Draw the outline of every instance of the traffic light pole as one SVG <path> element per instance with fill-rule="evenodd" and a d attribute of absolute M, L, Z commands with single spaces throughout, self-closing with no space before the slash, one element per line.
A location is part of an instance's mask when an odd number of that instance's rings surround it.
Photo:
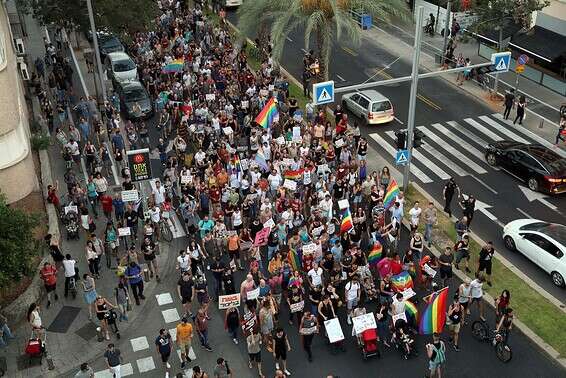
<path fill-rule="evenodd" d="M 422 27 L 424 11 L 424 6 L 419 6 L 417 10 L 416 28 L 415 33 L 412 70 L 411 78 L 412 78 L 409 101 L 407 139 L 408 161 L 404 167 L 403 176 L 403 188 L 406 193 L 408 189 L 410 178 L 410 167 L 412 158 L 413 138 L 415 123 L 416 99 L 418 87 L 419 71 L 420 51 L 423 27 Z"/>

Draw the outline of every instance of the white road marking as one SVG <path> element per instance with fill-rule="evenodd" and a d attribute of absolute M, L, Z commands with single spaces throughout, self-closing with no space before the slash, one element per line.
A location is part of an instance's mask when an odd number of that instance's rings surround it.
<path fill-rule="evenodd" d="M 376 133 L 374 133 L 369 135 L 372 139 L 378 143 L 385 151 L 395 159 L 396 155 L 396 151 L 394 147 L 390 146 L 387 142 Z M 433 181 L 417 167 L 413 164 L 411 164 L 410 169 L 411 173 L 413 173 L 421 182 L 426 183 L 432 183 Z"/>
<path fill-rule="evenodd" d="M 337 74 L 336 75 L 342 82 L 346 82 L 346 80 L 341 76 Z"/>
<path fill-rule="evenodd" d="M 483 153 L 459 137 L 454 133 L 444 126 L 438 123 L 430 125 L 454 141 L 459 145 L 465 149 L 474 156 L 478 157 L 482 157 Z M 448 121 L 447 124 L 454 128 L 462 128 L 457 122 L 452 121 Z M 483 143 L 482 147 L 485 147 L 486 143 L 482 141 L 477 143 Z"/>
<path fill-rule="evenodd" d="M 491 191 L 493 193 L 497 195 L 499 193 L 494 189 L 492 188 L 488 185 L 478 178 L 472 175 L 471 177 L 474 179 L 487 189 Z"/>
<path fill-rule="evenodd" d="M 495 121 L 487 116 L 480 116 L 479 118 L 500 132 L 504 134 L 510 138 L 518 142 L 528 144 L 529 142 L 518 135 L 512 131 L 506 128 L 506 126 L 499 123 Z"/>
<path fill-rule="evenodd" d="M 172 308 L 174 309 L 170 309 L 162 311 L 162 315 L 164 319 L 165 323 L 169 323 L 179 321 L 180 319 L 179 313 L 178 312 L 176 308 Z"/>
<path fill-rule="evenodd" d="M 133 375 L 133 368 L 131 363 L 129 363 L 121 365 L 121 376 L 124 377 L 128 376 Z M 94 378 L 113 378 L 113 373 L 108 369 L 100 371 L 96 372 L 95 371 Z"/>
<path fill-rule="evenodd" d="M 153 357 L 149 356 L 144 358 L 139 359 L 136 361 L 139 372 L 142 373 L 153 370 L 156 368 L 153 358 Z"/>
<path fill-rule="evenodd" d="M 192 346 L 191 346 L 189 350 L 188 357 L 193 361 L 197 359 L 196 355 Z M 177 349 L 177 354 L 180 362 L 182 362 L 181 354 L 181 350 L 179 349 Z"/>
<path fill-rule="evenodd" d="M 442 179 L 445 180 L 449 179 L 451 176 L 438 166 L 431 161 L 419 151 L 415 148 L 413 148 L 413 156 L 420 162 L 421 162 L 429 169 Z M 392 131 L 387 131 L 386 134 L 393 139 L 395 139 L 395 133 Z"/>
<path fill-rule="evenodd" d="M 526 218 L 533 219 L 533 217 L 528 214 L 528 213 L 521 209 L 520 208 L 516 208 L 516 210 L 517 210 L 525 216 Z"/>
<path fill-rule="evenodd" d="M 473 127 L 477 130 L 489 137 L 491 140 L 496 141 L 500 141 L 504 140 L 503 138 L 496 134 L 479 123 L 473 119 L 471 118 L 465 118 L 464 121 Z"/>
<path fill-rule="evenodd" d="M 156 297 L 159 307 L 160 306 L 168 304 L 173 303 L 173 301 L 172 297 L 170 293 L 160 293 L 162 294 L 157 294 Z"/>
<path fill-rule="evenodd" d="M 459 176 L 465 176 L 469 174 L 469 173 L 453 162 L 453 159 L 447 157 L 430 144 L 427 144 L 425 148 L 436 158 L 449 168 Z"/>
<path fill-rule="evenodd" d="M 399 124 L 404 125 L 404 124 L 401 120 L 396 117 L 394 117 L 394 120 L 398 122 Z"/>
<path fill-rule="evenodd" d="M 293 42 L 293 40 L 287 36 L 286 35 L 286 40 L 290 42 Z"/>
<path fill-rule="evenodd" d="M 170 335 L 171 335 L 173 341 L 175 342 L 176 340 L 176 328 L 173 328 L 168 330 Z"/>
<path fill-rule="evenodd" d="M 533 201 L 537 200 L 552 210 L 559 212 L 556 206 L 546 200 L 545 198 L 547 198 L 544 194 L 530 190 L 529 188 L 519 184 L 519 188 L 523 193 L 529 202 L 533 202 Z"/>
<path fill-rule="evenodd" d="M 146 336 L 135 338 L 130 340 L 131 345 L 134 352 L 147 349 L 149 348 L 149 345 Z"/>
<path fill-rule="evenodd" d="M 306 54 L 309 53 L 303 48 L 301 48 L 302 52 Z"/>
<path fill-rule="evenodd" d="M 471 160 L 451 145 L 443 140 L 441 138 L 425 127 L 419 127 L 419 129 L 423 130 L 425 134 L 425 137 L 429 138 L 437 143 L 438 145 L 443 146 L 446 151 L 447 152 L 455 157 L 459 160 L 477 173 L 483 174 L 488 172 L 476 163 Z"/>

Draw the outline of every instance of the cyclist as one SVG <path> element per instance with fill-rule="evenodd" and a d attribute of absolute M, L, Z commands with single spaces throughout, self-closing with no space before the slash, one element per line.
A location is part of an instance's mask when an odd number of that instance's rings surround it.
<path fill-rule="evenodd" d="M 501 333 L 504 342 L 507 343 L 509 335 L 510 330 L 512 329 L 513 323 L 513 309 L 511 308 L 507 308 L 503 310 L 503 315 L 497 326 L 496 331 L 497 333 Z"/>
<path fill-rule="evenodd" d="M 68 297 L 69 288 L 72 279 L 76 280 L 77 276 L 77 270 L 78 270 L 75 266 L 77 261 L 73 259 L 70 254 L 66 254 L 65 258 L 62 263 L 63 264 L 65 279 L 64 297 Z M 73 280 L 72 284 L 75 285 L 75 283 Z"/>
<path fill-rule="evenodd" d="M 161 219 L 161 210 L 158 205 L 154 203 L 152 208 L 149 209 L 148 212 L 152 223 L 156 238 L 155 240 L 159 240 L 160 238 L 160 231 L 159 226 Z"/>

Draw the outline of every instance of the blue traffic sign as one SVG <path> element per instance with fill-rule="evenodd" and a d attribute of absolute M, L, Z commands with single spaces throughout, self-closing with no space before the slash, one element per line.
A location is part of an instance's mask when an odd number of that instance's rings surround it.
<path fill-rule="evenodd" d="M 524 54 L 520 55 L 516 62 L 520 65 L 523 65 L 527 63 L 529 59 L 529 57 L 527 55 Z"/>
<path fill-rule="evenodd" d="M 396 165 L 405 165 L 408 163 L 409 157 L 409 151 L 407 150 L 398 150 L 396 153 Z"/>
<path fill-rule="evenodd" d="M 502 52 L 500 53 L 495 53 L 491 55 L 491 63 L 495 66 L 495 70 L 498 72 L 506 72 L 509 70 L 511 59 L 511 52 Z"/>
<path fill-rule="evenodd" d="M 313 95 L 314 105 L 320 105 L 324 104 L 333 103 L 335 98 L 334 91 L 334 81 L 325 81 L 327 82 L 315 83 L 313 86 Z"/>

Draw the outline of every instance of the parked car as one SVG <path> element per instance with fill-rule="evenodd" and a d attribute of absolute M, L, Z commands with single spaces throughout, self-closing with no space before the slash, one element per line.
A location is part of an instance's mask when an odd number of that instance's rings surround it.
<path fill-rule="evenodd" d="M 518 219 L 507 224 L 503 230 L 503 239 L 506 246 L 509 250 L 517 251 L 524 255 L 552 276 L 551 277 L 554 284 L 560 287 L 565 287 L 566 267 L 566 231 L 566 226 L 559 224 L 542 221 L 534 219 Z"/>
<path fill-rule="evenodd" d="M 124 52 L 125 48 L 119 39 L 113 35 L 103 34 L 99 34 L 98 40 L 100 53 L 101 55 L 101 59 L 105 59 L 105 58 L 109 53 L 118 52 Z"/>
<path fill-rule="evenodd" d="M 148 93 L 144 86 L 138 80 L 134 80 L 130 81 L 117 84 L 115 88 L 120 100 L 121 108 L 126 112 L 126 118 L 131 120 L 152 118 L 153 114 L 153 109 L 152 102 Z"/>
<path fill-rule="evenodd" d="M 238 6 L 242 5 L 243 0 L 226 0 L 225 5 L 226 8 L 238 7 Z"/>
<path fill-rule="evenodd" d="M 120 83 L 131 80 L 137 80 L 138 76 L 136 64 L 134 62 L 126 53 L 122 52 L 112 52 L 107 55 L 104 62 L 104 68 L 106 72 L 107 77 L 115 83 Z"/>
<path fill-rule="evenodd" d="M 566 159 L 562 157 L 555 152 L 541 145 L 535 144 L 527 144 L 511 141 L 499 141 L 487 145 L 485 151 L 485 157 L 488 164 L 492 166 L 496 166 L 500 167 L 507 172 L 520 180 L 524 181 L 531 190 L 536 191 L 541 191 L 553 194 L 563 193 L 566 192 Z"/>
<path fill-rule="evenodd" d="M 374 90 L 365 90 L 344 95 L 342 98 L 342 102 L 344 110 L 348 110 L 358 117 L 364 120 L 368 124 L 379 124 L 391 122 L 395 119 L 393 105 L 389 99 L 380 93 Z"/>

